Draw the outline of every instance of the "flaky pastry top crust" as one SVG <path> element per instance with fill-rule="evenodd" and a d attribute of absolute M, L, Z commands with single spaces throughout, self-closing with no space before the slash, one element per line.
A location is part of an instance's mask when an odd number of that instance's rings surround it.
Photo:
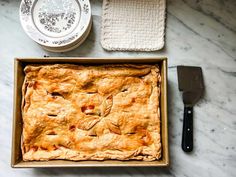
<path fill-rule="evenodd" d="M 39 160 L 61 159 L 72 160 L 103 160 L 107 159 L 126 160 L 140 160 L 151 161 L 161 158 L 160 116 L 159 103 L 161 77 L 158 65 L 111 64 L 107 65 L 87 66 L 67 64 L 53 64 L 51 65 L 29 65 L 24 68 L 25 78 L 22 90 L 23 97 L 22 102 L 23 134 L 22 132 L 22 152 L 24 161 Z"/>

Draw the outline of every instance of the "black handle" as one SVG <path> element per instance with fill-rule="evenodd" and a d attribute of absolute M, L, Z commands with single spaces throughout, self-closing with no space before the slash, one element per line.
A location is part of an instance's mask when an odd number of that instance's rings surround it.
<path fill-rule="evenodd" d="M 184 110 L 184 115 L 183 124 L 182 141 L 182 147 L 183 151 L 187 152 L 191 152 L 193 149 L 193 107 L 186 107 L 185 105 Z"/>

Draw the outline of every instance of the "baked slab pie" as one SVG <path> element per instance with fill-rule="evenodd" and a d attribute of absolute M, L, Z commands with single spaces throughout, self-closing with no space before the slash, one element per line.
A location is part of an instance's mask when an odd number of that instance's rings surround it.
<path fill-rule="evenodd" d="M 160 85 L 161 78 L 158 66 L 152 65 L 141 65 L 119 64 L 92 66 L 87 66 L 64 64 L 56 64 L 52 65 L 37 65 L 33 66 L 29 65 L 25 67 L 25 79 L 22 90 L 23 94 L 22 106 L 23 124 L 22 145 L 23 161 L 59 159 L 76 160 L 103 160 L 107 159 L 126 160 L 140 160 L 151 161 L 161 158 L 160 121 L 160 112 L 159 107 Z"/>

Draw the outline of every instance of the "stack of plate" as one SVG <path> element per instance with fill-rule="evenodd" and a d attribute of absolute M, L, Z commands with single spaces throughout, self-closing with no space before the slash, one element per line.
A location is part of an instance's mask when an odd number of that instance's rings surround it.
<path fill-rule="evenodd" d="M 89 0 L 22 0 L 20 7 L 20 19 L 24 30 L 33 40 L 39 44 L 46 50 L 54 52 L 63 52 L 71 50 L 77 47 L 85 40 L 89 33 L 92 25 L 91 13 L 91 9 L 90 5 Z"/>

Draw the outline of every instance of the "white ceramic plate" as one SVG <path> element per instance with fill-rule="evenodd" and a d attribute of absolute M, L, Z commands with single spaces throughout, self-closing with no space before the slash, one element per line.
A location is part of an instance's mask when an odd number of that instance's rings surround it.
<path fill-rule="evenodd" d="M 64 47 L 48 47 L 40 45 L 46 50 L 52 52 L 65 52 L 70 51 L 76 48 L 82 44 L 88 36 L 90 32 L 92 25 L 92 20 L 88 28 L 88 29 L 80 39 L 72 43 L 71 44 Z"/>
<path fill-rule="evenodd" d="M 80 39 L 86 31 L 89 26 L 91 19 L 91 8 L 89 0 L 22 0 L 20 7 L 20 18 L 23 28 L 28 35 L 36 42 L 44 46 L 49 47 L 61 47 L 66 46 Z"/>

